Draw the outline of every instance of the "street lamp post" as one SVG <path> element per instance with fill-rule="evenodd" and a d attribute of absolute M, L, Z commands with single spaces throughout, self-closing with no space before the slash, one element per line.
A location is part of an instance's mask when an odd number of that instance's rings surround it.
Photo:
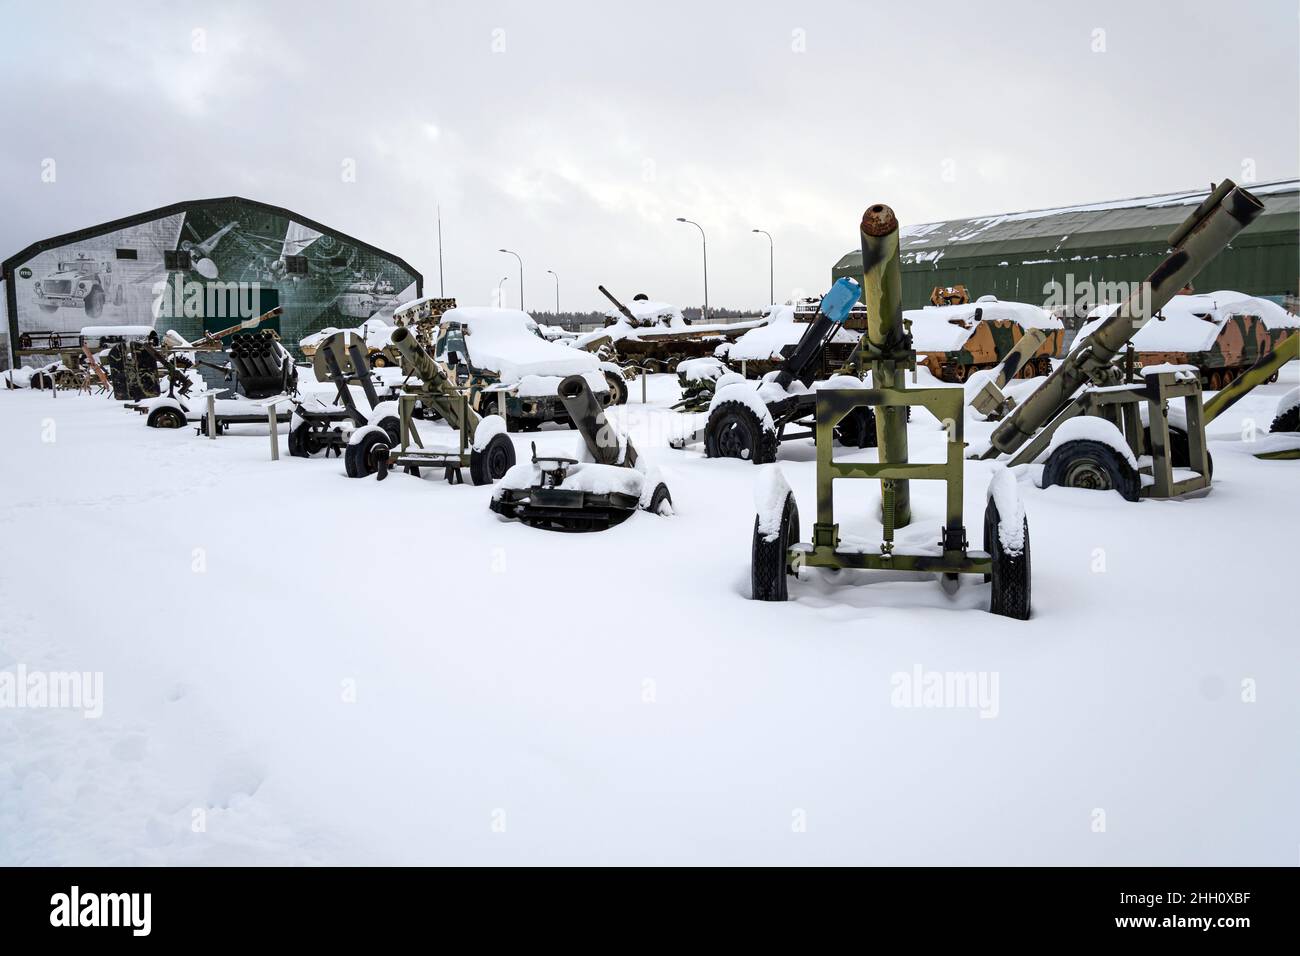
<path fill-rule="evenodd" d="M 498 285 L 498 308 L 504 308 L 504 296 L 503 289 L 504 283 L 508 280 L 508 276 L 506 277 L 502 277 Z"/>
<path fill-rule="evenodd" d="M 500 252 L 512 255 L 518 260 L 520 275 L 520 285 L 521 289 L 520 296 L 520 311 L 526 311 L 524 299 L 524 291 L 523 268 L 522 259 L 519 254 L 510 250 L 502 248 Z"/>
<path fill-rule="evenodd" d="M 769 305 L 774 304 L 774 243 L 771 234 L 765 230 L 755 228 L 751 232 L 764 234 L 769 240 Z"/>
<path fill-rule="evenodd" d="M 704 303 L 701 320 L 707 322 L 708 304 L 707 258 L 707 242 L 704 230 L 699 224 L 691 220 L 678 216 L 676 221 L 693 225 L 700 231 L 702 239 L 704 276 Z"/>
<path fill-rule="evenodd" d="M 559 321 L 560 303 L 559 282 L 558 275 L 552 270 L 547 270 L 548 274 L 552 275 L 555 281 L 556 306 L 555 307 L 556 319 L 557 325 Z"/>

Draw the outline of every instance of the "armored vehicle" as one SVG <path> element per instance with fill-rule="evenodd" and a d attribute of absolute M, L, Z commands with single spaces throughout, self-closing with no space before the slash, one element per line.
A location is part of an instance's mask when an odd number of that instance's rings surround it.
<path fill-rule="evenodd" d="M 933 375 L 943 381 L 963 383 L 976 371 L 995 368 L 1002 357 L 1011 352 L 1027 329 L 1039 329 L 1046 333 L 1044 340 L 1018 373 L 1023 377 L 1050 374 L 1051 359 L 1059 354 L 1063 345 L 1064 327 L 1062 321 L 1045 310 L 1036 306 L 1013 302 L 1002 302 L 987 294 L 973 303 L 934 306 L 904 311 L 904 321 L 908 322 L 919 363 L 928 368 Z"/>

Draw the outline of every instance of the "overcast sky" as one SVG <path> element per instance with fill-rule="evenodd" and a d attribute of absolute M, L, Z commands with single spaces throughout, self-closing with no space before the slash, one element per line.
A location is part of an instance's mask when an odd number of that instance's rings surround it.
<path fill-rule="evenodd" d="M 553 309 L 555 270 L 565 309 L 602 306 L 596 285 L 693 306 L 703 298 L 700 235 L 675 217 L 696 219 L 708 232 L 710 304 L 755 308 L 768 297 L 768 246 L 755 226 L 775 236 L 777 298 L 825 291 L 832 262 L 856 244 L 856 224 L 866 204 L 888 201 L 906 223 L 1132 196 L 1196 186 L 1225 177 L 1263 181 L 1300 175 L 1300 72 L 1295 1 L 1002 3 L 668 2 L 638 3 L 492 2 L 4 3 L 0 43 L 0 172 L 8 188 L 0 228 L 0 259 L 38 239 L 184 199 L 236 194 L 286 207 L 405 258 L 426 276 L 426 293 L 439 291 L 434 207 L 442 208 L 446 292 L 466 304 L 487 304 L 503 275 L 509 304 L 518 305 L 517 266 L 500 246 L 524 256 L 526 306 Z M 45 159 L 55 160 L 56 182 L 41 182 Z"/>

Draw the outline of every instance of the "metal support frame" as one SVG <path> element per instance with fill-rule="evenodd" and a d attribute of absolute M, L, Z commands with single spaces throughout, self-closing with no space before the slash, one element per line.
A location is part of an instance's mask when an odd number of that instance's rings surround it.
<path fill-rule="evenodd" d="M 991 573 L 992 561 L 988 553 L 968 549 L 963 517 L 964 421 L 964 392 L 953 388 L 923 388 L 855 389 L 818 389 L 816 402 L 817 514 L 811 546 L 796 543 L 786 555 L 791 567 L 797 566 L 983 574 Z M 836 461 L 833 456 L 834 426 L 861 406 L 894 410 L 905 418 L 907 406 L 924 406 L 942 422 L 949 423 L 946 461 L 938 463 Z M 892 536 L 895 523 L 890 502 L 895 482 L 912 479 L 946 481 L 946 516 L 941 538 L 942 555 L 900 554 L 893 551 Z M 882 482 L 882 523 L 885 537 L 879 552 L 840 552 L 839 530 L 834 518 L 833 483 L 835 479 L 876 479 Z"/>
<path fill-rule="evenodd" d="M 1140 466 L 1139 472 L 1153 480 L 1142 485 L 1141 497 L 1172 498 L 1207 490 L 1211 483 L 1200 382 L 1195 379 L 1179 379 L 1177 372 L 1160 372 L 1145 376 L 1145 382 L 1103 387 L 1089 387 L 1074 398 L 1008 462 L 1011 467 L 1035 461 L 1048 448 L 1056 431 L 1067 421 L 1081 415 L 1092 415 L 1106 419 L 1119 428 L 1135 458 L 1150 455 L 1151 462 Z M 1172 399 L 1183 399 L 1188 439 L 1188 467 L 1196 476 L 1175 481 L 1170 449 L 1168 403 Z M 1144 445 L 1140 408 L 1142 401 L 1147 403 L 1150 447 Z"/>

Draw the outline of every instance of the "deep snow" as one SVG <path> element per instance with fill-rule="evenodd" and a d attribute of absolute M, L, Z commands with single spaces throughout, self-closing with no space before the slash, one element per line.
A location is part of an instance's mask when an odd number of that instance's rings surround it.
<path fill-rule="evenodd" d="M 1297 362 L 1211 425 L 1215 489 L 1198 501 L 1126 503 L 1115 494 L 1033 487 L 1034 466 L 1018 475 L 1033 544 L 1034 618 L 1023 624 L 987 614 L 988 588 L 972 577 L 950 598 L 933 579 L 804 571 L 785 606 L 747 600 L 756 467 L 666 448 L 667 439 L 704 420 L 666 410 L 679 394 L 675 376 L 653 377 L 648 408 L 637 400 L 613 414 L 672 490 L 675 517 L 642 515 L 599 535 L 556 535 L 502 520 L 488 511 L 489 489 L 394 474 L 385 482 L 347 480 L 340 461 L 290 459 L 271 462 L 265 429 L 248 426 L 216 440 L 153 429 L 109 399 L 26 391 L 0 393 L 0 432 L 8 455 L 0 511 L 0 667 L 103 672 L 103 718 L 62 710 L 0 709 L 0 863 L 897 863 L 1295 864 L 1300 845 L 1300 662 L 1291 603 L 1300 520 L 1294 501 L 1300 462 L 1259 462 L 1240 438 L 1247 418 L 1266 430 L 1278 398 L 1298 383 Z M 899 681 L 921 671 L 996 674 L 996 712 L 897 705 Z M 875 543 L 878 485 L 842 481 L 836 495 L 845 532 Z M 806 541 L 813 521 L 813 448 L 805 441 L 782 446 L 778 464 L 798 499 Z M 913 483 L 915 523 L 899 535 L 931 546 L 941 517 L 941 487 Z M 965 491 L 968 532 L 977 544 L 991 464 L 970 463 Z M 514 438 L 518 452 L 570 453 L 576 435 L 554 426 Z M 937 460 L 943 431 L 919 408 L 909 435 L 915 459 Z M 993 425 L 968 420 L 966 440 L 982 444 Z M 1243 702 L 1243 681 L 1255 681 L 1256 702 Z"/>

